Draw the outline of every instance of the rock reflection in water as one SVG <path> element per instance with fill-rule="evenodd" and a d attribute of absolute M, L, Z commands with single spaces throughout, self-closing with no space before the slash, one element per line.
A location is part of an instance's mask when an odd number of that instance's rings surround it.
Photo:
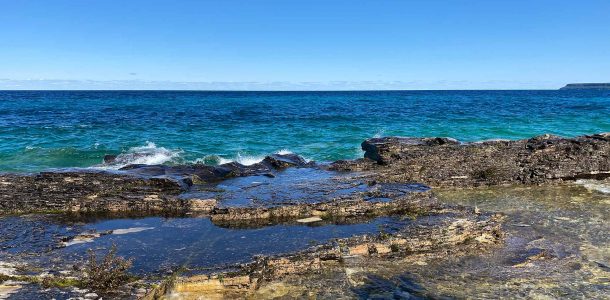
<path fill-rule="evenodd" d="M 367 220 L 360 223 L 323 222 L 319 224 L 274 224 L 258 228 L 225 228 L 214 225 L 209 218 L 168 218 L 152 217 L 137 219 L 115 219 L 103 220 L 92 223 L 62 224 L 48 218 L 23 216 L 0 218 L 3 233 L 10 238 L 1 240 L 0 260 L 6 260 L 9 254 L 15 257 L 24 258 L 31 256 L 37 256 L 40 263 L 50 262 L 68 264 L 84 259 L 87 249 L 107 249 L 113 244 L 117 245 L 118 255 L 134 259 L 132 271 L 138 274 L 171 270 L 181 266 L 198 267 L 215 267 L 229 264 L 249 262 L 256 255 L 272 255 L 293 252 L 334 239 L 364 234 L 375 234 L 382 230 L 389 231 L 400 226 L 396 223 L 405 222 L 391 217 L 383 217 Z M 61 240 L 72 240 L 80 236 L 87 237 L 82 243 L 64 243 L 65 247 L 61 247 Z"/>

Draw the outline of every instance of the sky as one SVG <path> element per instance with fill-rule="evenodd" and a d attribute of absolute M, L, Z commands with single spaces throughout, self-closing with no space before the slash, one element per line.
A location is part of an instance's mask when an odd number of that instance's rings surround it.
<path fill-rule="evenodd" d="M 259 0 L 178 1 L 134 0 L 126 1 L 96 0 L 0 0 L 0 89 L 180 89 L 223 90 L 328 90 L 393 89 L 555 89 L 571 82 L 610 82 L 610 1 L 538 0 L 469 0 L 374 1 L 344 0 L 271 1 Z"/>

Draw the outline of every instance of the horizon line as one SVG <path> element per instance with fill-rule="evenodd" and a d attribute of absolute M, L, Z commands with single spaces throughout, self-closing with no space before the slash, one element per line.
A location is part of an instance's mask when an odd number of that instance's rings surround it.
<path fill-rule="evenodd" d="M 0 89 L 0 92 L 25 91 L 44 91 L 48 92 L 53 91 L 65 91 L 63 92 L 76 91 L 106 92 L 115 91 L 140 91 L 144 92 L 149 91 L 163 91 L 186 92 L 380 92 L 384 91 L 389 92 L 412 91 L 556 91 L 560 90 L 559 88 L 555 89 L 547 88 L 541 88 L 523 89 L 516 88 L 512 89 L 339 89 L 333 90 L 329 89 L 315 90 L 251 90 L 211 89 Z"/>

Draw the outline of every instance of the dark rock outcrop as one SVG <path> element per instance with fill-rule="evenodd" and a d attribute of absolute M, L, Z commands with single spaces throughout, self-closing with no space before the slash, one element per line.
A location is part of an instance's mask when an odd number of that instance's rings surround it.
<path fill-rule="evenodd" d="M 300 167 L 313 166 L 316 164 L 307 162 L 301 157 L 294 154 L 276 154 L 265 157 L 261 162 L 250 165 L 244 165 L 236 162 L 232 162 L 215 166 L 200 164 L 178 165 L 171 166 L 165 165 L 129 165 L 119 169 L 122 171 L 127 171 L 131 174 L 150 177 L 157 176 L 165 176 L 180 180 L 185 180 L 186 184 L 198 183 L 206 183 L 215 182 L 233 177 L 237 177 L 272 174 L 279 170 L 289 167 Z"/>
<path fill-rule="evenodd" d="M 462 143 L 448 138 L 398 138 L 394 137 L 369 139 L 362 143 L 362 148 L 365 152 L 365 159 L 350 161 L 337 161 L 329 167 L 333 170 L 372 170 L 377 180 L 387 182 L 418 182 L 433 186 L 458 186 L 462 187 L 519 183 L 526 184 L 538 184 L 585 178 L 601 179 L 610 177 L 610 132 L 592 135 L 569 138 L 550 135 L 544 135 L 524 140 L 509 141 L 501 140 L 470 143 Z"/>
<path fill-rule="evenodd" d="M 270 166 L 274 168 L 279 169 L 290 167 L 301 167 L 309 165 L 310 166 L 312 165 L 300 156 L 295 154 L 274 154 L 269 156 L 265 157 L 261 164 Z"/>
<path fill-rule="evenodd" d="M 211 198 L 199 198 L 179 197 L 185 192 L 189 191 L 193 185 L 208 184 L 236 177 L 263 175 L 270 176 L 287 167 L 297 167 L 314 166 L 297 155 L 291 154 L 282 155 L 277 154 L 267 157 L 261 162 L 248 166 L 233 162 L 217 166 L 198 164 L 169 166 L 163 165 L 128 165 L 115 172 L 86 170 L 76 171 L 43 172 L 38 174 L 0 174 L 0 213 L 51 212 L 162 212 L 166 213 L 209 212 L 216 207 L 216 200 Z M 105 161 L 112 162 L 116 157 L 106 156 Z"/>
<path fill-rule="evenodd" d="M 183 209 L 187 202 L 177 200 L 175 196 L 182 192 L 182 187 L 178 182 L 165 178 L 150 178 L 146 179 L 132 176 L 103 172 L 92 172 L 75 171 L 71 172 L 43 172 L 36 175 L 18 175 L 10 174 L 0 175 L 0 212 L 6 213 L 31 212 L 40 211 L 44 212 L 55 211 L 148 211 L 169 210 L 174 211 Z"/>
<path fill-rule="evenodd" d="M 105 155 L 103 158 L 104 164 L 112 164 L 116 162 L 118 156 L 116 155 Z"/>

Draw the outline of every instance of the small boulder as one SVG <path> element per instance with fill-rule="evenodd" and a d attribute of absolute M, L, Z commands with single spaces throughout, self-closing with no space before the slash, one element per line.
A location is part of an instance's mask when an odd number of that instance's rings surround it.
<path fill-rule="evenodd" d="M 103 159 L 104 163 L 107 164 L 112 164 L 116 162 L 117 156 L 118 155 L 105 155 Z"/>
<path fill-rule="evenodd" d="M 262 163 L 272 166 L 274 168 L 279 169 L 288 168 L 286 167 L 304 166 L 308 164 L 303 158 L 298 155 L 294 154 L 272 154 L 274 155 L 266 156 Z"/>

